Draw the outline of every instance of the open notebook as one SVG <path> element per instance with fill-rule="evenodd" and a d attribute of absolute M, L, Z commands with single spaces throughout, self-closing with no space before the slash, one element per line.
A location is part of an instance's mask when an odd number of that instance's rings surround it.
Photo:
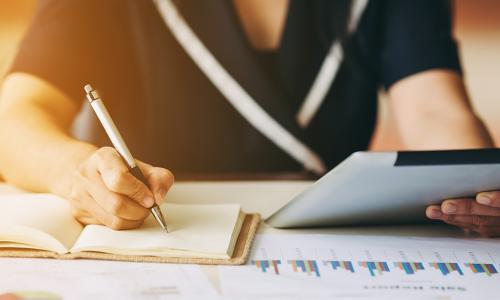
<path fill-rule="evenodd" d="M 101 225 L 90 225 L 84 226 L 72 218 L 69 205 L 66 200 L 50 194 L 21 194 L 0 197 L 0 256 L 17 256 L 71 258 L 88 258 L 145 261 L 172 262 L 217 263 L 243 263 L 246 258 L 249 246 L 257 228 L 258 218 L 250 218 L 241 211 L 239 205 L 233 204 L 198 205 L 188 204 L 163 204 L 161 208 L 168 224 L 170 233 L 166 233 L 156 222 L 151 215 L 139 229 L 116 231 Z M 230 261 L 236 254 L 240 257 L 237 261 Z M 152 257 L 157 259 L 146 259 Z"/>

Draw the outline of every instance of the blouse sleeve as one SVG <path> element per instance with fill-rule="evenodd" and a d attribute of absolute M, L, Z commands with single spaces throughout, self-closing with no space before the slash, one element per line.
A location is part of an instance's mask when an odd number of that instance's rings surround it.
<path fill-rule="evenodd" d="M 450 2 L 445 0 L 389 0 L 384 2 L 382 9 L 380 63 L 381 81 L 387 89 L 399 80 L 416 73 L 432 69 L 449 69 L 461 73 L 459 57 L 456 43 L 452 35 L 452 23 Z"/>
<path fill-rule="evenodd" d="M 44 0 L 39 2 L 35 15 L 20 46 L 8 73 L 19 72 L 29 73 L 47 81 L 64 92 L 74 100 L 79 101 L 84 100 L 83 87 L 86 83 L 92 83 L 97 86 L 113 84 L 113 78 L 124 72 L 123 68 L 130 59 L 129 47 L 125 47 L 126 37 L 122 32 L 126 24 L 125 18 L 120 13 L 120 1 L 78 0 L 68 1 Z"/>

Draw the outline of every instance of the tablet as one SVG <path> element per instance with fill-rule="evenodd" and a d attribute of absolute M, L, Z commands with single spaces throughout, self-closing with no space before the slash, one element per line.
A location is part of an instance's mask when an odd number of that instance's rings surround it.
<path fill-rule="evenodd" d="M 280 228 L 299 227 L 408 223 L 418 223 L 426 221 L 425 210 L 428 205 L 439 203 L 446 199 L 468 197 L 475 197 L 476 193 L 483 191 L 500 190 L 500 149 L 481 149 L 475 150 L 426 151 L 396 152 L 357 152 L 353 154 L 282 208 L 266 220 L 269 225 Z"/>

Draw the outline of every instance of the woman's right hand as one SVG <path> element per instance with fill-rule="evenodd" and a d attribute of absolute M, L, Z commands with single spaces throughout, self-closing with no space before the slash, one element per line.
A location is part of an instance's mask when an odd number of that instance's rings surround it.
<path fill-rule="evenodd" d="M 148 182 L 149 187 L 133 176 L 129 171 L 125 163 L 117 151 L 110 147 L 104 147 L 97 150 L 89 157 L 81 163 L 73 175 L 70 202 L 74 217 L 83 224 L 103 224 L 115 230 L 138 228 L 150 214 L 149 208 L 155 204 L 161 204 L 174 181 L 173 175 L 169 170 L 156 167 L 137 161 L 138 165 Z"/>

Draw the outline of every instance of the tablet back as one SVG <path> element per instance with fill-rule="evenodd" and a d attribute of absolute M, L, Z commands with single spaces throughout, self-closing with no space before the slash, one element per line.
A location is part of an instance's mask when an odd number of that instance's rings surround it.
<path fill-rule="evenodd" d="M 425 207 L 451 198 L 474 197 L 476 193 L 483 191 L 500 190 L 500 149 L 483 149 L 477 150 L 428 151 L 404 152 L 356 152 L 269 218 L 266 222 L 275 227 L 303 227 L 341 225 L 387 224 L 396 223 L 414 223 L 426 221 Z"/>

